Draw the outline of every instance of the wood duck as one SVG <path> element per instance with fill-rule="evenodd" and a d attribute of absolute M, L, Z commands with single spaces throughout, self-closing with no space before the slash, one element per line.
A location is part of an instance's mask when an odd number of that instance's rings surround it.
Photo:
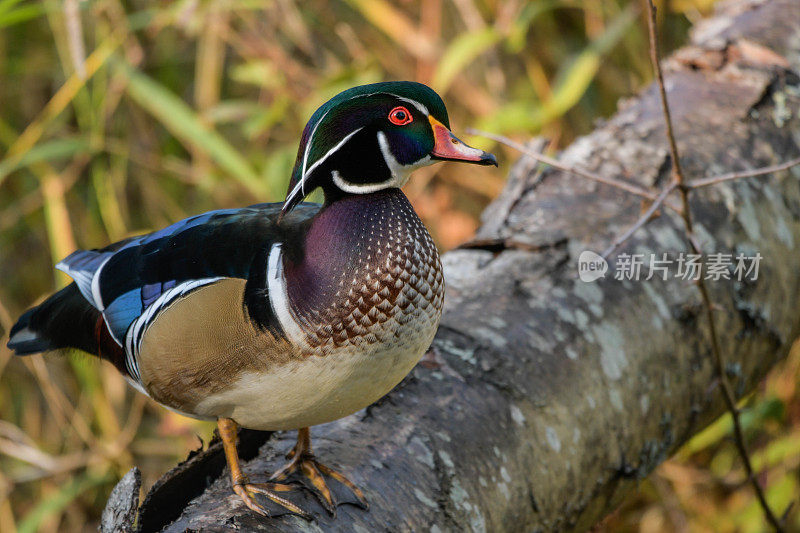
<path fill-rule="evenodd" d="M 467 145 L 451 134 L 447 111 L 441 98 L 430 87 L 414 82 L 386 82 L 350 88 L 321 106 L 305 126 L 285 202 L 213 211 L 188 218 L 154 233 L 124 240 L 100 249 L 76 251 L 55 266 L 75 281 L 23 314 L 12 329 L 8 346 L 19 355 L 73 347 L 111 362 L 133 387 L 167 407 L 192 417 L 217 421 L 235 493 L 253 510 L 267 516 L 267 510 L 253 498 L 256 492 L 300 515 L 308 514 L 279 494 L 292 487 L 280 482 L 296 471 L 309 478 L 321 503 L 331 512 L 336 507 L 324 475 L 348 486 L 366 507 L 363 493 L 343 475 L 318 462 L 312 454 L 309 427 L 353 414 L 386 394 L 406 376 L 432 342 L 441 314 L 445 286 L 439 256 L 431 237 L 400 189 L 415 169 L 443 160 L 497 165 L 495 156 Z M 300 430 L 289 462 L 265 484 L 250 483 L 240 469 L 236 446 L 238 426 L 260 430 Z M 318 186 L 325 193 L 322 206 L 301 201 Z"/>

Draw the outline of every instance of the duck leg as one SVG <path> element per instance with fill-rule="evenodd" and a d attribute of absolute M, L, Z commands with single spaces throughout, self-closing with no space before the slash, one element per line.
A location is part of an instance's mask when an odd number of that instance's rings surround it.
<path fill-rule="evenodd" d="M 277 492 L 284 492 L 294 489 L 289 485 L 278 483 L 249 483 L 246 475 L 241 471 L 237 449 L 238 425 L 230 418 L 219 418 L 217 423 L 231 477 L 232 486 L 234 491 L 250 509 L 264 516 L 270 516 L 265 508 L 255 501 L 253 493 L 260 494 L 288 510 L 309 520 L 313 517 L 299 507 L 286 499 L 278 495 Z"/>
<path fill-rule="evenodd" d="M 297 444 L 286 456 L 291 461 L 273 474 L 270 479 L 283 482 L 290 474 L 300 471 L 311 483 L 315 489 L 315 493 L 322 504 L 334 516 L 336 504 L 332 494 L 323 476 L 328 476 L 348 487 L 354 494 L 363 508 L 368 509 L 368 504 L 362 491 L 353 483 L 342 474 L 317 461 L 312 452 L 310 430 L 307 426 L 298 430 L 298 437 Z"/>

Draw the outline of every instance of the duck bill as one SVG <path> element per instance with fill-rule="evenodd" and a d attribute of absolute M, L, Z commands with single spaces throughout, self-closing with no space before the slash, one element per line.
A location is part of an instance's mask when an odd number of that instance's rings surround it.
<path fill-rule="evenodd" d="M 433 132 L 435 142 L 434 147 L 430 154 L 432 159 L 450 161 L 461 161 L 484 165 L 491 165 L 498 166 L 497 160 L 493 154 L 484 151 L 470 146 L 459 139 L 445 126 L 433 117 L 429 117 Z"/>

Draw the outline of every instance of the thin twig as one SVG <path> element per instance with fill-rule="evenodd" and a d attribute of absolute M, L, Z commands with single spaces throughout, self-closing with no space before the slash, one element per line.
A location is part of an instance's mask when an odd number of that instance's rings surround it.
<path fill-rule="evenodd" d="M 735 395 L 727 377 L 719 340 L 713 314 L 714 307 L 706 284 L 702 276 L 697 281 L 697 286 L 702 298 L 709 327 L 715 377 L 720 383 L 724 400 L 733 420 L 735 443 L 748 477 L 766 518 L 776 531 L 783 532 L 783 527 L 768 505 L 763 491 L 754 473 L 744 438 Z M 656 9 L 651 0 L 643 0 L 646 6 L 651 58 L 659 91 L 673 166 L 674 179 L 679 191 L 683 206 L 682 215 L 688 236 L 689 245 L 693 253 L 700 254 L 700 249 L 694 236 L 693 224 L 688 195 L 690 188 L 685 180 L 678 153 L 659 57 L 656 29 Z"/>
<path fill-rule="evenodd" d="M 616 238 L 612 243 L 601 255 L 606 259 L 639 229 L 647 223 L 658 208 L 663 204 L 679 214 L 685 209 L 678 206 L 672 205 L 667 202 L 668 195 L 679 186 L 678 175 L 685 189 L 694 189 L 732 180 L 754 177 L 788 169 L 794 166 L 800 165 L 800 157 L 783 163 L 745 171 L 733 172 L 691 181 L 687 184 L 683 178 L 682 169 L 675 170 L 675 180 L 661 191 L 653 200 L 647 211 L 627 230 Z M 540 162 L 566 172 L 573 173 L 589 179 L 614 186 L 649 199 L 654 196 L 649 191 L 629 189 L 632 185 L 622 181 L 601 177 L 579 168 L 566 166 L 551 158 L 530 149 L 504 136 L 489 133 L 473 129 L 468 129 L 468 133 L 485 137 L 497 141 L 521 152 Z M 676 160 L 677 147 L 673 139 L 670 143 L 671 157 Z M 671 120 L 668 137 L 672 139 Z M 691 238 L 692 242 L 696 245 L 696 239 Z M 669 112 L 668 105 L 665 109 Z"/>
<path fill-rule="evenodd" d="M 554 242 L 539 244 L 535 244 L 508 238 L 501 238 L 495 238 L 475 239 L 464 243 L 458 246 L 457 249 L 476 249 L 494 252 L 498 252 L 506 250 L 518 250 L 532 252 L 536 252 L 562 245 L 565 241 L 560 239 Z"/>
<path fill-rule="evenodd" d="M 668 186 L 664 188 L 656 199 L 635 223 L 627 230 L 615 239 L 607 249 L 601 254 L 604 259 L 608 259 L 611 254 L 628 239 L 640 228 L 648 222 L 659 207 L 663 204 L 667 197 L 677 186 L 677 182 L 673 181 Z"/>
<path fill-rule="evenodd" d="M 666 91 L 661 67 L 659 57 L 658 46 L 656 34 L 656 12 L 652 0 L 646 0 L 648 11 L 648 23 L 650 46 L 650 53 L 651 61 L 656 75 L 660 98 L 661 105 L 666 125 L 666 131 L 669 144 L 670 155 L 672 159 L 674 176 L 677 182 L 679 187 L 683 187 L 685 182 L 674 134 L 670 110 L 667 99 Z M 690 219 L 690 215 L 685 208 L 684 217 Z"/>
<path fill-rule="evenodd" d="M 800 158 L 796 158 L 785 162 L 769 166 L 759 168 L 745 171 L 732 172 L 715 176 L 690 181 L 687 185 L 688 188 L 694 189 L 703 187 L 727 181 L 758 176 L 789 169 L 794 166 L 800 165 Z"/>
<path fill-rule="evenodd" d="M 590 180 L 611 186 L 641 197 L 645 198 L 654 202 L 658 198 L 657 194 L 637 185 L 616 179 L 600 176 L 578 167 L 565 165 L 556 160 L 545 155 L 531 150 L 525 146 L 510 139 L 504 136 L 478 130 L 469 127 L 466 132 L 473 135 L 478 135 L 495 141 L 510 147 L 540 162 L 558 169 L 562 171 L 580 176 Z M 675 211 L 680 213 L 680 207 L 666 203 L 666 205 Z"/>

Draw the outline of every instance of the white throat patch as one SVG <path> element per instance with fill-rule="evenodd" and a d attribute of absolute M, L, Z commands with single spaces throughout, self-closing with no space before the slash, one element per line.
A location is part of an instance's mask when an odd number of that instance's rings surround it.
<path fill-rule="evenodd" d="M 391 176 L 388 180 L 381 182 L 360 184 L 349 182 L 337 171 L 333 171 L 332 178 L 337 187 L 346 192 L 353 194 L 365 194 L 388 188 L 401 188 L 406 184 L 414 170 L 429 165 L 432 161 L 429 155 L 416 162 L 408 165 L 404 165 L 398 162 L 391 152 L 386 135 L 382 132 L 378 132 L 377 137 L 380 149 L 387 166 L 390 170 Z"/>

